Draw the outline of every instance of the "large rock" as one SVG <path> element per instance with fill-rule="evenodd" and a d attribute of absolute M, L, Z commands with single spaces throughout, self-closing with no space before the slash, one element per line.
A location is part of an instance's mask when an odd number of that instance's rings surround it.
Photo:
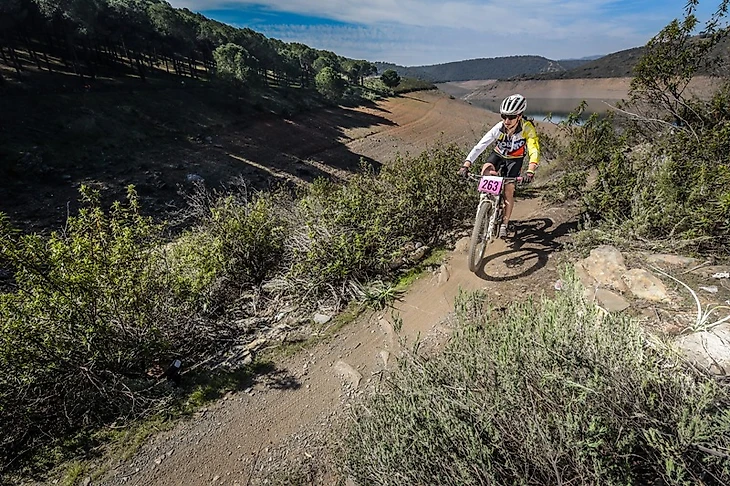
<path fill-rule="evenodd" d="M 682 336 L 677 339 L 677 344 L 691 363 L 714 374 L 722 376 L 730 376 L 730 323 L 725 323 L 709 331 L 696 332 L 686 336 Z"/>
<path fill-rule="evenodd" d="M 651 301 L 660 302 L 670 300 L 666 287 L 661 280 L 651 273 L 643 269 L 633 269 L 623 273 L 622 278 L 629 290 L 638 298 Z"/>
<path fill-rule="evenodd" d="M 622 275 L 628 271 L 622 254 L 614 247 L 606 245 L 593 249 L 588 257 L 579 262 L 575 265 L 577 274 L 584 286 L 589 287 L 609 287 L 622 292 L 629 290 L 622 279 Z"/>

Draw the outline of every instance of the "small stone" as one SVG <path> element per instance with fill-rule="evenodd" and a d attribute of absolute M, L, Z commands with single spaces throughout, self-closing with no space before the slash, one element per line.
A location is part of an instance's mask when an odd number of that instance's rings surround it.
<path fill-rule="evenodd" d="M 595 291 L 595 299 L 604 309 L 611 313 L 614 313 L 622 311 L 628 308 L 631 304 L 625 299 L 619 295 L 606 289 L 600 288 Z"/>
<path fill-rule="evenodd" d="M 444 264 L 443 263 L 440 267 L 438 277 L 438 284 L 441 285 L 445 284 L 449 280 L 450 276 L 450 272 L 448 266 Z"/>
<path fill-rule="evenodd" d="M 387 368 L 390 356 L 390 352 L 389 352 L 385 350 L 380 350 L 379 355 L 383 363 L 383 366 Z"/>
<path fill-rule="evenodd" d="M 320 313 L 316 313 L 313 317 L 314 322 L 317 324 L 322 325 L 328 323 L 332 318 L 332 316 L 326 314 Z"/>
<path fill-rule="evenodd" d="M 424 246 L 417 247 L 415 251 L 414 251 L 409 255 L 409 259 L 414 262 L 418 262 L 422 260 L 431 248 L 426 245 L 422 245 Z"/>
<path fill-rule="evenodd" d="M 647 257 L 647 261 L 650 263 L 655 264 L 663 263 L 669 265 L 680 266 L 684 266 L 694 264 L 699 260 L 693 258 L 670 254 L 652 254 Z"/>
<path fill-rule="evenodd" d="M 457 241 L 454 247 L 454 251 L 457 252 L 462 253 L 466 253 L 468 250 L 470 242 L 470 238 L 468 237 L 464 237 Z"/>
<path fill-rule="evenodd" d="M 717 293 L 719 290 L 717 286 L 700 286 L 699 289 L 703 290 L 710 293 Z"/>
<path fill-rule="evenodd" d="M 349 382 L 353 389 L 359 388 L 358 387 L 362 378 L 362 375 L 350 365 L 343 361 L 338 361 L 335 365 L 335 369 L 337 374 L 346 378 Z"/>

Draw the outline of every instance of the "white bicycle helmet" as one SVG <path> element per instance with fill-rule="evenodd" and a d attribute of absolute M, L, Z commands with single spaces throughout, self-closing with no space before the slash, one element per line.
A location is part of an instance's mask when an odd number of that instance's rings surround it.
<path fill-rule="evenodd" d="M 522 114 L 525 110 L 527 105 L 525 97 L 520 94 L 513 94 L 502 101 L 500 108 L 500 113 L 504 115 L 517 115 Z"/>

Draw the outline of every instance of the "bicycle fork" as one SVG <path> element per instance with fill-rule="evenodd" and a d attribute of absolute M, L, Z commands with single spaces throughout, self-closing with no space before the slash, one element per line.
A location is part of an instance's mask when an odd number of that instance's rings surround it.
<path fill-rule="evenodd" d="M 499 207 L 499 199 L 485 194 L 481 199 L 477 209 L 477 214 L 483 204 L 489 204 L 491 207 L 489 211 L 488 219 L 485 224 L 487 225 L 485 236 L 485 243 L 491 243 L 495 238 L 498 225 L 497 224 L 497 220 L 502 212 Z"/>

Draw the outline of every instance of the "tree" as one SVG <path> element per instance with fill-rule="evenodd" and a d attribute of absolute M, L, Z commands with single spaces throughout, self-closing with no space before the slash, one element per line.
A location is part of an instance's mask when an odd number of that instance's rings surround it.
<path fill-rule="evenodd" d="M 348 59 L 343 64 L 344 71 L 347 75 L 350 82 L 355 83 L 363 84 L 364 77 L 377 73 L 377 67 L 373 64 L 364 60 L 354 60 Z"/>
<path fill-rule="evenodd" d="M 231 80 L 237 83 L 245 84 L 249 82 L 253 73 L 251 68 L 252 60 L 250 55 L 246 49 L 239 45 L 230 43 L 217 47 L 213 53 L 213 57 L 216 63 L 218 75 L 225 79 Z"/>
<path fill-rule="evenodd" d="M 316 87 L 319 92 L 327 98 L 331 100 L 337 100 L 341 98 L 344 92 L 345 83 L 341 76 L 330 66 L 325 67 L 316 75 L 315 80 Z"/>
<path fill-rule="evenodd" d="M 399 85 L 401 80 L 400 76 L 398 74 L 395 70 L 387 69 L 381 76 L 381 81 L 388 87 L 393 88 Z"/>
<path fill-rule="evenodd" d="M 313 63 L 313 66 L 316 72 L 320 73 L 319 72 L 326 67 L 330 68 L 336 72 L 341 72 L 340 65 L 337 56 L 333 52 L 327 51 L 320 51 L 319 56 Z"/>
<path fill-rule="evenodd" d="M 713 66 L 717 66 L 720 59 L 712 55 L 716 47 L 728 34 L 728 29 L 723 26 L 730 0 L 722 0 L 715 13 L 698 36 L 693 35 L 700 22 L 694 13 L 700 0 L 690 0 L 687 5 L 685 18 L 680 21 L 675 19 L 647 43 L 645 53 L 635 67 L 635 76 L 632 80 L 630 93 L 633 101 L 645 101 L 661 110 L 667 110 L 681 126 L 690 126 L 695 122 L 702 122 L 703 110 L 693 105 L 686 91 L 693 77 L 704 70 L 711 71 Z"/>
<path fill-rule="evenodd" d="M 302 86 L 310 86 L 312 78 L 315 72 L 313 65 L 314 62 L 317 58 L 317 51 L 301 43 L 290 43 L 290 50 L 298 56 L 301 70 L 302 80 Z"/>

